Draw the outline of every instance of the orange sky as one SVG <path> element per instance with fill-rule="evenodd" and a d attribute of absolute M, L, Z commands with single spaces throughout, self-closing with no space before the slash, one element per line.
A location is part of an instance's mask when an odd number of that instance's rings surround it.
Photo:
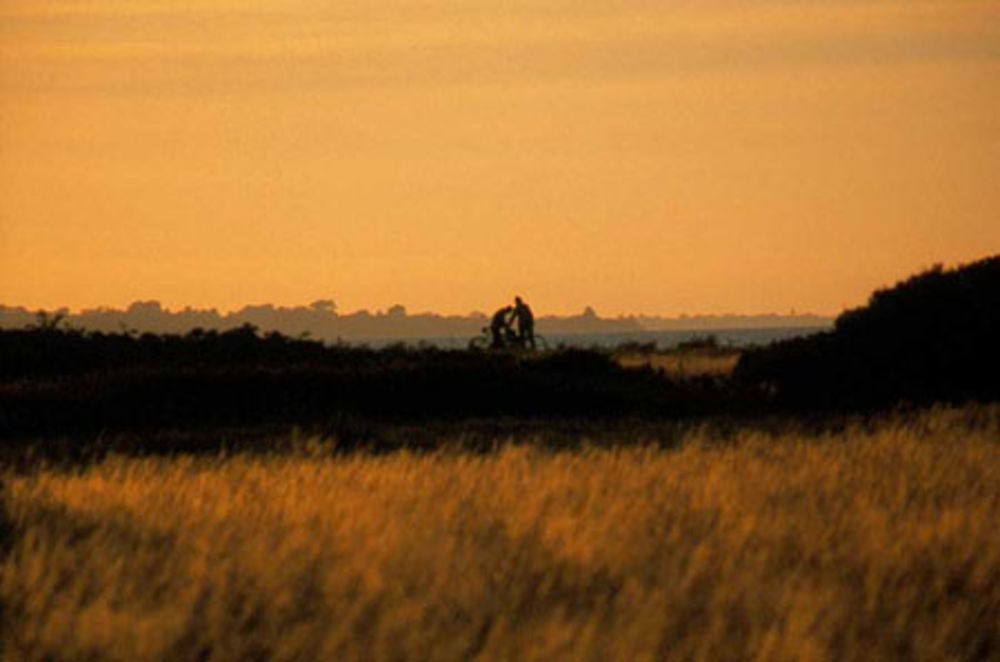
<path fill-rule="evenodd" d="M 138 298 L 227 310 L 249 303 L 301 304 L 332 297 L 343 310 L 392 306 L 452 313 L 491 309 L 520 292 L 539 313 L 568 313 L 592 304 L 601 313 L 836 312 L 863 302 L 870 291 L 936 262 L 954 264 L 1000 251 L 1000 2 L 957 0 L 137 0 L 5 0 L 0 5 L 0 303 L 35 307 L 125 305 Z"/>

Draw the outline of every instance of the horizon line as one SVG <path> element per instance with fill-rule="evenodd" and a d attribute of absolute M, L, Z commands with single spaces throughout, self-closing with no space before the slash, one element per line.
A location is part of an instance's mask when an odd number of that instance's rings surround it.
<path fill-rule="evenodd" d="M 122 307 L 111 305 L 84 306 L 74 308 L 66 305 L 53 307 L 12 304 L 0 302 L 0 310 L 19 310 L 36 315 L 40 313 L 74 315 L 89 313 L 128 313 L 134 306 L 149 306 L 146 312 L 158 311 L 165 314 L 181 314 L 186 312 L 213 313 L 222 317 L 238 314 L 249 309 L 271 308 L 277 311 L 309 311 L 329 314 L 335 317 L 345 317 L 365 313 L 372 315 L 388 315 L 396 308 L 401 309 L 402 316 L 411 317 L 427 316 L 468 318 L 491 315 L 487 310 L 473 310 L 462 313 L 452 313 L 429 310 L 411 311 L 405 304 L 397 303 L 384 308 L 359 308 L 349 311 L 341 310 L 335 304 L 330 308 L 316 305 L 334 301 L 321 299 L 303 304 L 293 305 L 270 303 L 246 303 L 239 307 L 224 309 L 217 307 L 200 307 L 186 303 L 183 307 L 171 307 L 156 299 L 137 299 Z M 635 312 L 603 315 L 593 306 L 588 305 L 575 312 L 535 312 L 537 318 L 552 317 L 560 318 L 588 316 L 588 310 L 598 319 L 621 319 L 638 318 L 671 319 L 738 317 L 778 317 L 787 318 L 810 317 L 834 320 L 840 313 L 826 313 L 793 309 L 787 312 L 768 311 L 752 312 L 686 312 L 670 314 L 663 313 Z M 846 305 L 841 312 L 850 309 Z"/>

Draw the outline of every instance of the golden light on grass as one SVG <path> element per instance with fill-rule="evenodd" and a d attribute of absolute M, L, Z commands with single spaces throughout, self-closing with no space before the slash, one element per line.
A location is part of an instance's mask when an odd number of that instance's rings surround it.
<path fill-rule="evenodd" d="M 615 359 L 619 365 L 628 368 L 642 368 L 647 367 L 664 373 L 671 378 L 678 379 L 707 376 L 722 377 L 731 375 L 740 357 L 740 351 L 675 351 L 640 353 L 624 353 L 616 355 Z"/>
<path fill-rule="evenodd" d="M 46 470 L 5 477 L 4 507 L 18 535 L 0 567 L 0 598 L 5 608 L 3 639 L 9 659 L 611 660 L 696 659 L 986 659 L 997 654 L 1000 613 L 1000 549 L 995 526 L 1000 516 L 1000 410 L 940 410 L 837 434 L 776 436 L 747 430 L 723 441 L 695 432 L 675 450 L 640 447 L 550 453 L 523 445 L 482 456 L 462 453 L 149 459 L 112 458 L 81 471 Z"/>

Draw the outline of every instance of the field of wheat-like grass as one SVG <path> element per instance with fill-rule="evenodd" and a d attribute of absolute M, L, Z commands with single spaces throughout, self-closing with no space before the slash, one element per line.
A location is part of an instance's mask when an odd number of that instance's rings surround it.
<path fill-rule="evenodd" d="M 837 433 L 775 436 L 747 430 L 721 440 L 696 429 L 676 448 L 634 447 L 566 452 L 537 450 L 525 439 L 492 454 L 449 453 L 328 456 L 318 444 L 311 454 L 155 459 L 113 457 L 91 467 L 4 474 L 3 508 L 14 535 L 0 565 L 3 656 L 12 660 L 910 660 L 1000 660 L 1000 408 L 934 411 Z"/>
<path fill-rule="evenodd" d="M 711 352 L 689 351 L 676 351 L 672 352 L 632 353 L 622 353 L 615 357 L 618 364 L 627 368 L 647 367 L 662 372 L 672 379 L 682 379 L 694 377 L 726 377 L 731 375 L 740 357 L 739 351 L 715 351 Z"/>

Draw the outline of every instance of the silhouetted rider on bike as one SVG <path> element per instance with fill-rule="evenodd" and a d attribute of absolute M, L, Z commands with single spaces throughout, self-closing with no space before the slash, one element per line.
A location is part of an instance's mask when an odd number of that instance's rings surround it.
<path fill-rule="evenodd" d="M 501 308 L 495 312 L 490 325 L 490 331 L 492 338 L 492 348 L 497 349 L 505 347 L 507 339 L 511 333 L 510 322 L 510 317 L 514 308 L 508 305 Z"/>
<path fill-rule="evenodd" d="M 534 316 L 529 306 L 518 296 L 515 299 L 515 304 L 512 315 L 513 319 L 516 323 L 518 336 L 521 344 L 526 347 L 530 344 L 531 349 L 535 349 L 534 326 Z"/>

